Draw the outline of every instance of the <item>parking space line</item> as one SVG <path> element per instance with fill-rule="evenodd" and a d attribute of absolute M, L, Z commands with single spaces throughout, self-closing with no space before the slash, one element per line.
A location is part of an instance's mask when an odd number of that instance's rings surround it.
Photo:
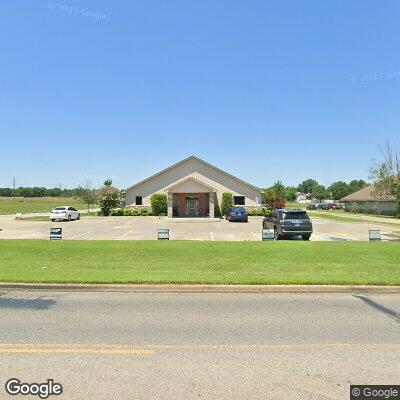
<path fill-rule="evenodd" d="M 213 232 L 210 232 L 211 240 L 214 241 L 214 237 L 212 233 Z"/>
<path fill-rule="evenodd" d="M 131 233 L 131 231 L 128 231 L 128 232 L 114 239 L 115 240 L 119 240 Z"/>
<path fill-rule="evenodd" d="M 260 236 L 256 234 L 253 232 L 250 233 L 252 234 L 259 240 L 261 240 Z"/>
<path fill-rule="evenodd" d="M 30 233 L 17 236 L 17 238 L 19 238 L 33 235 L 38 234 L 42 234 L 42 232 L 36 231 L 38 232 L 34 232 Z"/>
<path fill-rule="evenodd" d="M 66 240 L 70 240 L 84 235 L 91 233 L 93 231 L 89 231 L 87 232 L 73 236 L 66 239 Z"/>

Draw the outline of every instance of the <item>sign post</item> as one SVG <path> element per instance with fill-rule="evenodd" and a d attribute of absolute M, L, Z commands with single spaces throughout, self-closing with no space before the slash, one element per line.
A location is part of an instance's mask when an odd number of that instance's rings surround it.
<path fill-rule="evenodd" d="M 169 240 L 169 229 L 158 229 L 157 234 L 158 241 L 159 240 Z"/>
<path fill-rule="evenodd" d="M 50 228 L 50 240 L 62 240 L 62 228 Z"/>
<path fill-rule="evenodd" d="M 274 240 L 274 230 L 272 229 L 262 229 L 262 240 L 265 241 L 269 241 Z"/>
<path fill-rule="evenodd" d="M 376 230 L 369 230 L 369 241 L 381 241 L 381 234 L 380 230 L 374 229 Z"/>

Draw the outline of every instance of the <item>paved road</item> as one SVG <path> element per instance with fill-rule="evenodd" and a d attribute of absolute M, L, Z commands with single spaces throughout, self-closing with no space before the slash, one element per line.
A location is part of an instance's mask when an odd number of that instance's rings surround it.
<path fill-rule="evenodd" d="M 0 296 L 0 398 L 7 398 L 3 382 L 14 376 L 24 381 L 41 382 L 51 377 L 63 385 L 64 393 L 60 398 L 73 399 L 290 399 L 347 399 L 350 383 L 400 384 L 400 300 L 399 295 L 289 294 L 185 294 L 70 292 L 5 291 Z"/>
<path fill-rule="evenodd" d="M 249 217 L 249 223 L 230 223 L 225 220 L 213 220 L 209 221 L 203 219 L 195 221 L 154 217 L 89 217 L 83 218 L 79 221 L 63 222 L 39 221 L 31 220 L 15 221 L 12 216 L 0 216 L 0 239 L 48 239 L 50 227 L 63 227 L 63 239 L 80 240 L 156 240 L 158 228 L 169 228 L 171 240 L 247 241 L 254 241 L 261 240 L 262 217 Z M 381 229 L 384 240 L 399 240 L 398 228 L 385 226 L 373 223 L 338 222 L 320 219 L 313 219 L 314 232 L 310 240 L 324 241 L 339 240 L 368 240 L 368 229 Z"/>

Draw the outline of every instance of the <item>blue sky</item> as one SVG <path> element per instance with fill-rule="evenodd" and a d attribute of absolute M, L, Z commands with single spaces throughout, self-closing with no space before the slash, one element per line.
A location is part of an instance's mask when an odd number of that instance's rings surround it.
<path fill-rule="evenodd" d="M 73 187 L 90 178 L 96 187 L 106 178 L 111 178 L 118 187 L 126 187 L 192 154 L 258 186 L 266 187 L 278 179 L 291 186 L 311 176 L 326 185 L 334 181 L 368 177 L 368 165 L 387 137 L 399 146 L 400 66 L 400 3 L 396 1 L 257 1 L 129 1 L 76 1 L 6 0 L 1 3 L 0 46 L 1 53 L 0 72 L 0 186 L 10 186 L 14 174 L 20 186 L 34 185 Z"/>

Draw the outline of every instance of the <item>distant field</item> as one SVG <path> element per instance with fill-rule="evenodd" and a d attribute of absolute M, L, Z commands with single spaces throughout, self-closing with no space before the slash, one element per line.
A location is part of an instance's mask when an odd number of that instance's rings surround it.
<path fill-rule="evenodd" d="M 0 214 L 13 214 L 17 212 L 27 213 L 34 212 L 48 212 L 53 208 L 57 206 L 63 205 L 67 205 L 72 206 L 78 209 L 85 209 L 86 205 L 77 200 L 73 198 L 57 197 L 26 198 L 19 197 L 15 198 L 15 202 L 13 198 L 5 197 L 0 197 Z"/>
<path fill-rule="evenodd" d="M 340 242 L 238 242 L 142 241 L 69 241 L 7 240 L 0 240 L 0 282 L 54 282 L 119 283 L 191 283 L 214 284 L 355 284 L 400 285 L 400 246 L 396 243 Z"/>

